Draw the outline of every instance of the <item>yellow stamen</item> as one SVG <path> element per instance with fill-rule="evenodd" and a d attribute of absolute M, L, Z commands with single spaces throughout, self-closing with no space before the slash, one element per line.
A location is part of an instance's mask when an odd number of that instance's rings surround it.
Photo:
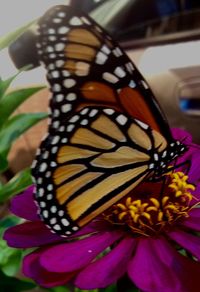
<path fill-rule="evenodd" d="M 162 200 L 162 205 L 165 205 L 169 199 L 168 195 L 167 197 L 166 195 Z"/>
<path fill-rule="evenodd" d="M 130 228 L 131 232 L 139 234 L 139 235 L 148 236 L 162 232 L 166 228 L 168 228 L 174 224 L 178 221 L 189 216 L 188 214 L 193 207 L 191 207 L 191 202 L 194 198 L 190 191 L 195 191 L 195 186 L 187 182 L 189 177 L 182 172 L 170 172 L 167 174 L 165 174 L 168 183 L 165 188 L 162 194 L 152 195 L 151 197 L 142 195 L 142 199 L 135 198 L 130 196 L 120 202 L 112 207 L 112 212 L 106 217 L 108 221 L 118 225 L 118 226 L 122 226 L 126 225 Z"/>
<path fill-rule="evenodd" d="M 160 204 L 158 200 L 154 198 L 150 198 L 150 200 L 155 206 L 155 207 L 159 208 L 160 206 Z"/>

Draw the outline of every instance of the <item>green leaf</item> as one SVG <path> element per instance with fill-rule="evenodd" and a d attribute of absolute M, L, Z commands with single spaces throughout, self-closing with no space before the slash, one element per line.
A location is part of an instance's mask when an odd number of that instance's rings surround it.
<path fill-rule="evenodd" d="M 3 272 L 8 276 L 14 276 L 19 271 L 21 263 L 22 257 L 22 251 L 17 249 L 12 248 L 7 246 L 7 242 L 2 239 L 0 241 L 0 251 L 1 249 L 0 258 L 0 267 Z"/>
<path fill-rule="evenodd" d="M 31 96 L 39 91 L 45 87 L 35 87 L 33 88 L 29 88 L 17 90 L 10 93 L 3 97 L 0 101 L 0 125 L 1 127 L 18 106 Z"/>
<path fill-rule="evenodd" d="M 5 93 L 14 79 L 17 77 L 19 73 L 17 73 L 17 74 L 5 80 L 0 79 L 0 100 L 2 99 Z"/>
<path fill-rule="evenodd" d="M 20 269 L 22 258 L 22 251 L 20 250 L 15 250 L 10 256 L 7 261 L 1 268 L 5 275 L 10 276 L 15 276 Z"/>
<path fill-rule="evenodd" d="M 0 266 L 1 270 L 8 276 L 11 276 L 16 275 L 20 268 L 22 257 L 22 250 L 12 248 L 8 246 L 6 241 L 2 239 L 3 234 L 6 229 L 19 223 L 21 219 L 14 216 L 8 216 L 0 220 Z"/>
<path fill-rule="evenodd" d="M 0 173 L 4 172 L 7 168 L 8 170 L 8 161 L 6 157 L 3 156 L 5 155 L 0 154 Z"/>
<path fill-rule="evenodd" d="M 0 203 L 2 203 L 13 196 L 23 191 L 24 190 L 33 183 L 32 181 L 30 169 L 25 169 L 17 174 L 6 184 L 0 189 Z"/>
<path fill-rule="evenodd" d="M 15 216 L 11 215 L 10 215 L 8 216 L 7 216 L 1 219 L 0 222 L 0 237 L 2 237 L 2 235 L 5 230 L 6 229 L 10 227 L 14 226 L 19 223 L 21 219 Z"/>
<path fill-rule="evenodd" d="M 4 158 L 8 153 L 14 141 L 30 128 L 36 124 L 40 121 L 46 118 L 47 118 L 48 114 L 44 113 L 30 113 L 26 114 L 20 114 L 13 117 L 8 120 L 0 132 L 0 159 L 2 155 Z"/>
<path fill-rule="evenodd" d="M 35 288 L 36 286 L 34 283 L 23 280 L 18 279 L 14 277 L 9 277 L 4 274 L 1 271 L 0 273 L 0 291 L 3 292 L 8 292 L 6 291 L 13 292 L 18 292 L 26 290 L 29 290 Z"/>
<path fill-rule="evenodd" d="M 51 288 L 50 291 L 55 292 L 69 292 L 72 290 L 68 289 L 69 288 L 65 286 L 61 286 L 59 287 Z"/>
<path fill-rule="evenodd" d="M 36 23 L 36 20 L 35 20 L 31 22 L 30 22 L 22 27 L 19 28 L 13 32 L 10 33 L 0 38 L 0 50 L 1 50 L 7 47 L 12 43 L 26 31 L 29 27 L 35 23 Z"/>
<path fill-rule="evenodd" d="M 5 80 L 2 80 L 0 76 L 0 101 L 3 98 L 5 93 L 8 89 L 12 82 L 20 73 L 30 69 L 31 67 L 31 65 L 26 65 L 28 66 L 25 66 L 18 71 L 14 76 L 12 76 L 9 78 Z"/>
<path fill-rule="evenodd" d="M 116 285 L 112 285 L 108 287 L 103 289 L 99 289 L 99 292 L 117 292 L 117 286 Z"/>

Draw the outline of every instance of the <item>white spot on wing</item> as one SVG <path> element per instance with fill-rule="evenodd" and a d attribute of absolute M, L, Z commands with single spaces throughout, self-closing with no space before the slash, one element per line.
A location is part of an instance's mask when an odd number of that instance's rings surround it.
<path fill-rule="evenodd" d="M 65 18 L 66 14 L 65 12 L 60 12 L 56 15 L 61 18 Z M 65 4 L 66 6 L 66 3 Z"/>
<path fill-rule="evenodd" d="M 62 74 L 64 77 L 69 77 L 70 76 L 70 72 L 66 70 L 64 70 L 63 69 Z"/>
<path fill-rule="evenodd" d="M 109 82 L 114 84 L 118 82 L 119 80 L 116 76 L 108 72 L 103 73 L 103 76 L 102 76 L 104 80 L 108 81 Z"/>
<path fill-rule="evenodd" d="M 52 206 L 50 210 L 52 213 L 56 213 L 57 211 L 57 207 L 56 206 Z"/>
<path fill-rule="evenodd" d="M 55 145 L 59 142 L 60 138 L 59 136 L 55 136 L 53 139 L 51 144 L 54 145 Z"/>
<path fill-rule="evenodd" d="M 100 65 L 106 64 L 104 63 L 107 61 L 108 57 L 107 55 L 101 52 L 98 52 L 97 56 L 96 57 L 96 63 Z"/>
<path fill-rule="evenodd" d="M 44 172 L 47 168 L 47 165 L 44 161 L 40 166 L 39 170 L 40 172 Z"/>
<path fill-rule="evenodd" d="M 60 23 L 62 20 L 59 18 L 54 18 L 53 21 L 55 23 Z"/>
<path fill-rule="evenodd" d="M 49 71 L 50 70 L 54 70 L 55 69 L 55 65 L 52 63 L 51 62 L 48 66 Z"/>
<path fill-rule="evenodd" d="M 51 74 L 52 78 L 59 78 L 59 71 L 53 71 L 49 74 Z"/>
<path fill-rule="evenodd" d="M 58 31 L 59 34 L 67 34 L 67 33 L 69 30 L 69 28 L 65 26 L 63 26 L 59 28 Z"/>
<path fill-rule="evenodd" d="M 54 92 L 58 92 L 61 91 L 61 87 L 60 84 L 54 84 L 53 86 L 53 90 Z"/>
<path fill-rule="evenodd" d="M 80 124 L 83 125 L 87 125 L 89 121 L 87 119 L 83 119 Z"/>
<path fill-rule="evenodd" d="M 44 218 L 48 218 L 49 216 L 49 214 L 47 210 L 44 210 L 42 214 Z"/>
<path fill-rule="evenodd" d="M 120 67 L 118 67 L 114 70 L 114 74 L 121 78 L 125 77 L 126 76 L 126 72 Z"/>
<path fill-rule="evenodd" d="M 149 88 L 147 83 L 143 80 L 141 80 L 141 82 L 145 89 L 148 89 Z"/>
<path fill-rule="evenodd" d="M 61 217 L 65 215 L 63 214 L 65 214 L 63 210 L 59 210 L 58 215 Z"/>
<path fill-rule="evenodd" d="M 69 93 L 66 97 L 66 98 L 68 101 L 72 101 L 76 100 L 76 94 L 74 93 Z"/>
<path fill-rule="evenodd" d="M 73 79 L 69 78 L 70 79 L 65 79 L 63 83 L 63 84 L 66 88 L 70 88 L 74 86 L 76 83 L 77 82 Z"/>
<path fill-rule="evenodd" d="M 157 161 L 159 160 L 159 157 L 157 153 L 154 153 L 154 160 Z"/>
<path fill-rule="evenodd" d="M 66 132 L 70 132 L 74 129 L 75 125 L 71 124 L 69 125 L 68 125 L 66 130 L 68 131 Z"/>
<path fill-rule="evenodd" d="M 51 219 L 50 220 L 50 224 L 54 225 L 55 223 L 56 225 L 57 219 L 55 217 Z"/>
<path fill-rule="evenodd" d="M 94 109 L 93 108 L 89 114 L 89 117 L 94 117 L 98 112 L 98 110 Z"/>
<path fill-rule="evenodd" d="M 49 35 L 51 36 L 48 37 L 49 41 L 56 41 L 56 36 Z"/>
<path fill-rule="evenodd" d="M 129 84 L 129 87 L 134 88 L 136 87 L 136 84 L 132 79 Z"/>
<path fill-rule="evenodd" d="M 61 109 L 63 113 L 66 113 L 70 111 L 72 107 L 71 104 L 66 104 L 62 106 Z"/>
<path fill-rule="evenodd" d="M 69 122 L 74 123 L 78 121 L 79 120 L 79 116 L 77 115 L 73 116 L 69 121 Z"/>
<path fill-rule="evenodd" d="M 136 121 L 139 126 L 140 124 L 140 127 L 146 130 L 146 128 L 147 130 L 149 126 L 141 121 L 136 119 L 134 120 Z"/>
<path fill-rule="evenodd" d="M 48 29 L 48 34 L 55 34 L 55 29 L 51 28 Z"/>
<path fill-rule="evenodd" d="M 57 224 L 53 226 L 53 229 L 57 231 L 61 230 L 61 227 Z"/>
<path fill-rule="evenodd" d="M 65 48 L 65 44 L 63 43 L 59 43 L 55 45 L 55 50 L 59 52 L 64 50 Z"/>
<path fill-rule="evenodd" d="M 63 143 L 67 143 L 68 141 L 68 139 L 66 138 L 64 138 L 60 141 Z"/>
<path fill-rule="evenodd" d="M 128 119 L 127 118 L 127 117 L 121 114 L 122 115 L 120 115 L 116 118 L 117 122 L 121 125 L 125 125 Z"/>
<path fill-rule="evenodd" d="M 109 55 L 111 51 L 105 44 L 101 49 L 104 53 L 108 55 L 108 53 Z"/>
<path fill-rule="evenodd" d="M 113 109 L 105 109 L 103 110 L 106 114 L 111 115 L 115 112 L 114 111 Z"/>
<path fill-rule="evenodd" d="M 58 67 L 59 68 L 63 66 L 65 63 L 63 60 L 57 60 L 55 64 L 57 68 Z"/>
<path fill-rule="evenodd" d="M 54 48 L 51 46 L 47 46 L 46 51 L 46 52 L 50 53 L 54 52 Z"/>
<path fill-rule="evenodd" d="M 75 16 L 70 20 L 70 22 L 69 23 L 74 26 L 82 25 L 83 23 L 81 19 Z"/>
<path fill-rule="evenodd" d="M 154 169 L 155 166 L 152 162 L 149 166 L 149 169 Z"/>
<path fill-rule="evenodd" d="M 123 55 L 123 54 L 120 48 L 116 47 L 118 48 L 116 48 L 113 50 L 113 54 L 117 57 L 119 57 Z"/>
<path fill-rule="evenodd" d="M 81 110 L 80 114 L 82 115 L 86 115 L 88 113 L 89 109 L 87 108 L 83 108 L 85 109 Z"/>
<path fill-rule="evenodd" d="M 64 219 L 61 219 L 62 224 L 65 226 L 69 226 L 70 223 L 69 222 L 67 219 L 63 218 Z"/>
<path fill-rule="evenodd" d="M 63 94 L 60 94 L 56 95 L 56 101 L 59 102 L 63 101 L 64 97 L 64 95 Z"/>
<path fill-rule="evenodd" d="M 81 18 L 84 23 L 88 25 L 91 25 L 91 22 L 85 17 L 83 17 Z"/>

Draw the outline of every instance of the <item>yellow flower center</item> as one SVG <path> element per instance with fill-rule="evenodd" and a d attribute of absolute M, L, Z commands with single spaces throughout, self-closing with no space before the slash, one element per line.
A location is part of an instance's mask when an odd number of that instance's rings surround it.
<path fill-rule="evenodd" d="M 193 198 L 191 191 L 195 190 L 194 185 L 187 183 L 188 176 L 181 172 L 166 173 L 166 186 L 162 194 L 144 197 L 144 195 L 139 199 L 135 199 L 131 197 L 126 197 L 126 199 L 113 206 L 109 211 L 104 214 L 105 219 L 112 223 L 125 227 L 125 226 L 134 233 L 147 236 L 151 236 L 159 233 L 164 230 L 168 229 L 179 220 L 188 217 L 188 214 L 192 207 L 190 203 Z"/>

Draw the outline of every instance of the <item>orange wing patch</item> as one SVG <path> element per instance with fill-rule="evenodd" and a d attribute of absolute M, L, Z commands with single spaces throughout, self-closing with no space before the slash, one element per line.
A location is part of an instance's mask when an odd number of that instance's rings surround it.
<path fill-rule="evenodd" d="M 83 171 L 87 169 L 86 168 L 84 165 L 80 164 L 69 164 L 71 165 L 66 165 L 58 167 L 55 171 L 53 176 L 54 182 L 56 185 L 60 185 L 61 184 L 65 181 Z"/>
<path fill-rule="evenodd" d="M 80 144 L 89 146 L 94 148 L 105 149 L 109 149 L 113 148 L 114 145 L 115 144 L 110 141 L 101 137 L 96 134 L 85 128 L 79 128 L 75 133 L 71 139 L 71 143 L 76 144 Z"/>
<path fill-rule="evenodd" d="M 96 173 L 88 172 L 79 177 L 63 185 L 56 190 L 56 197 L 58 201 L 61 205 L 65 203 L 72 195 L 82 187 L 93 180 L 103 174 L 99 173 Z M 79 198 L 83 196 L 82 195 L 78 198 L 78 202 L 79 200 Z M 79 210 L 76 211 L 79 212 Z M 93 195 L 94 197 L 94 194 Z M 88 203 L 89 205 L 89 202 Z M 70 215 L 71 217 L 71 214 Z"/>
<path fill-rule="evenodd" d="M 116 102 L 116 97 L 113 89 L 107 85 L 104 84 L 99 82 L 87 82 L 81 87 L 81 91 L 84 97 L 89 101 L 99 101 L 107 103 L 111 103 L 115 104 Z"/>
<path fill-rule="evenodd" d="M 129 87 L 125 87 L 127 88 L 123 88 L 119 94 L 120 100 L 122 104 L 125 109 L 131 116 L 144 122 L 150 126 L 152 128 L 160 132 L 160 130 L 159 126 L 156 121 L 143 96 L 136 90 Z"/>
<path fill-rule="evenodd" d="M 77 43 L 86 45 L 86 46 L 90 45 L 88 46 L 96 47 L 100 47 L 101 43 L 96 36 L 92 33 L 85 29 L 78 28 L 70 31 L 68 35 L 68 40 L 73 43 Z"/>
<path fill-rule="evenodd" d="M 65 163 L 72 160 L 76 159 L 85 158 L 89 157 L 98 153 L 99 152 L 92 151 L 85 149 L 81 149 L 78 147 L 68 145 L 66 146 L 61 147 L 59 151 L 58 150 L 57 161 L 59 163 Z M 77 135 L 84 135 L 84 132 L 83 134 L 81 129 Z M 76 139 L 74 136 L 73 140 L 73 142 L 75 138 Z M 79 142 L 80 144 L 80 141 Z"/>
<path fill-rule="evenodd" d="M 68 205 L 67 206 L 67 212 L 69 213 L 73 220 L 77 220 L 90 206 L 96 203 L 105 196 L 114 190 L 118 187 L 130 180 L 141 173 L 143 173 L 147 168 L 146 166 L 142 166 L 135 169 L 128 170 L 122 173 L 118 173 L 110 176 L 83 193 L 78 197 L 70 201 Z M 128 193 L 129 189 L 128 187 L 125 192 L 120 193 L 112 199 L 112 204 L 116 202 L 127 193 Z M 90 216 L 84 218 L 84 221 L 80 220 L 79 223 L 81 227 L 84 223 L 88 222 L 95 217 L 94 215 L 90 214 Z M 108 207 L 104 204 L 103 208 L 104 210 Z M 110 200 L 106 203 L 110 206 Z"/>
<path fill-rule="evenodd" d="M 126 139 L 122 132 L 121 131 L 113 121 L 112 121 L 107 117 L 103 115 L 96 120 L 91 124 L 92 128 L 97 130 L 102 133 L 106 134 L 108 137 L 112 137 L 112 138 L 117 140 L 118 141 L 125 141 Z"/>

